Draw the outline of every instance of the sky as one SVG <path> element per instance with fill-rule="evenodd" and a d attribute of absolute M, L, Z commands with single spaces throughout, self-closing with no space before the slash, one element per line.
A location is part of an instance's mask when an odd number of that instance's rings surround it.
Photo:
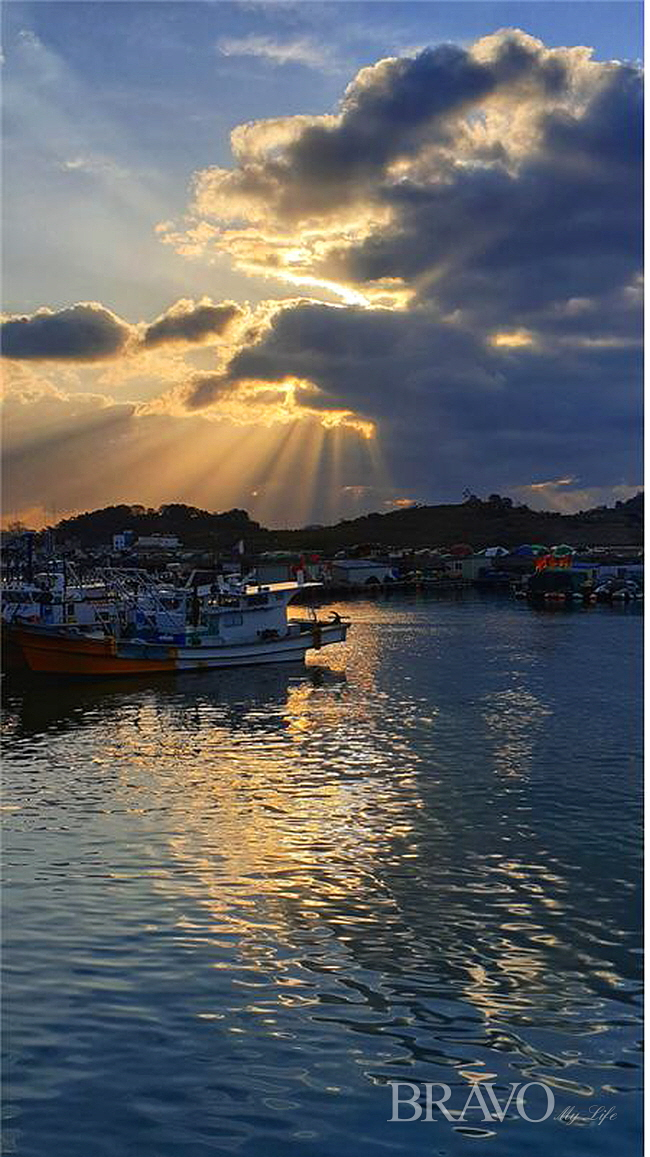
<path fill-rule="evenodd" d="M 641 484 L 641 323 L 642 5 L 621 1 L 332 3 L 50 2 L 3 7 L 3 300 L 4 518 L 37 526 L 106 504 L 185 502 L 214 510 L 240 507 L 268 526 L 298 526 L 421 502 L 461 501 L 464 492 L 507 494 L 534 507 L 571 511 L 628 498 Z"/>

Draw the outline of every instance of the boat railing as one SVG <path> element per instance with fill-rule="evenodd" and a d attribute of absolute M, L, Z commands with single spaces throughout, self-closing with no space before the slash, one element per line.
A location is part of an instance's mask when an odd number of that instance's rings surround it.
<path fill-rule="evenodd" d="M 170 590 L 168 584 L 163 588 L 144 571 L 137 568 L 105 568 L 104 572 L 115 593 L 120 613 L 122 629 L 125 629 L 130 619 L 137 614 L 138 625 L 160 631 L 173 632 L 178 629 L 180 611 L 185 626 L 187 592 L 180 589 Z M 177 605 L 173 607 L 166 605 L 171 596 Z"/>

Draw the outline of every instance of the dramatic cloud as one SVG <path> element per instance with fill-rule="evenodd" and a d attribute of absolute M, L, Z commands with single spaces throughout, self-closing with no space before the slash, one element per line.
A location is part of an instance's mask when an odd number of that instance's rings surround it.
<path fill-rule="evenodd" d="M 305 303 L 279 311 L 265 337 L 233 358 L 224 375 L 207 375 L 191 383 L 184 402 L 190 411 L 213 406 L 219 414 L 227 396 L 240 383 L 296 383 L 291 400 L 316 412 L 346 413 L 377 427 L 389 474 L 401 488 L 419 494 L 460 494 L 467 484 L 476 489 L 518 488 L 544 470 L 558 472 L 568 469 L 595 484 L 634 484 L 641 475 L 638 432 L 640 407 L 641 351 L 636 347 L 581 344 L 573 347 L 496 346 L 454 322 L 436 320 L 423 306 L 408 313 L 331 307 Z"/>
<path fill-rule="evenodd" d="M 425 149 L 447 150 L 452 143 L 462 117 L 506 91 L 514 102 L 550 98 L 559 103 L 569 92 L 568 53 L 550 52 L 532 38 L 511 34 L 494 41 L 493 51 L 469 51 L 453 45 L 428 48 L 413 57 L 389 58 L 362 70 L 348 87 L 338 116 L 315 118 L 280 150 L 270 141 L 266 154 L 233 170 L 214 168 L 198 173 L 196 191 L 198 212 L 224 219 L 266 220 L 271 216 L 291 222 L 328 216 L 355 203 L 375 200 L 394 163 L 415 158 Z"/>
<path fill-rule="evenodd" d="M 516 317 L 551 309 L 557 319 L 557 302 L 601 294 L 631 283 L 640 265 L 642 76 L 631 66 L 593 61 L 587 48 L 551 49 L 522 32 L 508 31 L 485 38 L 468 50 L 449 45 L 423 51 L 415 56 L 385 60 L 362 70 L 348 87 L 338 114 L 276 118 L 240 126 L 231 133 L 237 167 L 205 169 L 196 174 L 193 215 L 182 228 L 165 222 L 160 235 L 182 253 L 196 255 L 203 249 L 227 252 L 241 270 L 335 292 L 348 302 L 403 307 L 415 298 L 430 297 L 446 312 L 470 311 L 475 322 L 513 330 Z"/>
<path fill-rule="evenodd" d="M 183 222 L 159 224 L 159 236 L 184 256 L 227 255 L 240 271 L 277 279 L 312 296 L 247 305 L 182 299 L 153 322 L 126 323 L 98 304 L 8 319 L 3 326 L 4 354 L 15 359 L 113 359 L 109 371 L 118 375 L 120 363 L 169 362 L 155 397 L 150 389 L 128 420 L 211 429 L 215 440 L 247 425 L 278 436 L 302 423 L 317 440 L 325 430 L 376 453 L 395 486 L 378 502 L 459 497 L 464 489 L 502 491 L 569 509 L 592 495 L 626 495 L 640 478 L 642 253 L 642 79 L 638 69 L 625 63 L 594 61 L 587 47 L 550 49 L 522 32 L 505 30 L 465 48 L 447 45 L 377 62 L 354 77 L 335 112 L 272 118 L 240 125 L 232 131 L 233 167 L 209 167 L 195 174 L 193 201 Z M 371 494 L 362 469 L 340 492 Z"/>
<path fill-rule="evenodd" d="M 213 405 L 218 399 L 227 397 L 231 393 L 233 384 L 228 378 L 220 374 L 210 373 L 194 375 L 185 391 L 181 395 L 182 404 L 189 410 L 199 410 L 207 406 Z"/>
<path fill-rule="evenodd" d="M 0 339 L 3 356 L 16 359 L 71 360 L 93 360 L 114 357 L 124 351 L 131 334 L 131 328 L 113 313 L 98 303 L 82 303 L 55 312 L 45 307 L 30 315 L 12 317 L 3 321 L 0 330 Z"/>
<path fill-rule="evenodd" d="M 346 411 L 375 424 L 398 485 L 420 493 L 462 490 L 465 485 L 524 486 L 536 477 L 574 476 L 602 485 L 633 485 L 639 477 L 642 191 L 642 77 L 633 65 L 594 62 L 588 48 L 550 49 L 523 33 L 506 30 L 465 49 L 446 45 L 365 68 L 351 82 L 336 115 L 274 119 L 241 126 L 231 134 L 237 167 L 197 173 L 191 230 L 204 230 L 207 247 L 227 252 L 240 267 L 295 283 L 337 289 L 346 307 L 292 301 L 277 311 L 264 331 L 243 342 L 223 372 L 188 385 L 183 398 L 189 410 L 219 405 L 240 382 L 297 383 L 291 398 L 299 405 L 308 391 L 311 410 Z M 183 233 L 167 237 L 182 246 Z"/>
<path fill-rule="evenodd" d="M 365 439 L 372 439 L 375 434 L 374 422 L 361 416 L 345 404 L 340 404 L 310 380 L 292 377 L 280 376 L 274 381 L 243 377 L 235 378 L 225 373 L 195 373 L 185 382 L 139 407 L 138 412 L 142 414 L 171 414 L 182 417 L 199 413 L 213 421 L 227 420 L 238 426 L 248 426 L 253 423 L 267 426 L 284 425 L 305 419 L 316 421 L 323 429 L 343 428 L 354 431 Z"/>
<path fill-rule="evenodd" d="M 215 342 L 226 335 L 236 322 L 249 317 L 247 308 L 230 301 L 216 304 L 205 298 L 197 303 L 189 299 L 181 299 L 151 323 L 135 325 L 123 320 L 99 303 L 81 303 L 56 312 L 44 307 L 29 315 L 8 317 L 0 325 L 1 354 L 10 359 L 89 361 L 116 358 L 126 353 L 135 354 L 170 343 L 190 345 Z"/>
<path fill-rule="evenodd" d="M 477 325 L 538 324 L 547 331 L 560 321 L 558 306 L 565 303 L 574 324 L 579 315 L 569 303 L 579 299 L 593 299 L 631 286 L 642 261 L 641 109 L 642 83 L 635 71 L 622 66 L 605 77 L 603 85 L 581 114 L 553 113 L 543 118 L 535 149 L 512 172 L 500 164 L 456 167 L 445 181 L 405 181 L 383 193 L 391 208 L 391 224 L 380 234 L 369 237 L 356 247 L 341 248 L 325 267 L 327 274 L 360 284 L 387 277 L 400 278 L 414 288 L 419 298 L 432 298 L 444 311 L 460 310 Z"/>
<path fill-rule="evenodd" d="M 240 319 L 245 316 L 245 309 L 233 302 L 226 302 L 216 305 L 206 299 L 198 303 L 183 299 L 179 301 L 170 309 L 145 328 L 142 341 L 147 348 L 170 342 L 199 342 L 222 335 L 235 320 Z"/>

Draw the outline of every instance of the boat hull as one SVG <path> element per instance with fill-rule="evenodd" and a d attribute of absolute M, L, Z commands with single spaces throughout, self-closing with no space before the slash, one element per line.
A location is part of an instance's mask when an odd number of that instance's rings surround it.
<path fill-rule="evenodd" d="M 7 648 L 5 653 L 8 665 L 40 674 L 107 677 L 194 671 L 302 660 L 309 649 L 345 641 L 348 622 L 322 623 L 273 640 L 227 645 L 178 645 L 96 638 L 68 632 L 16 626 L 7 629 Z"/>

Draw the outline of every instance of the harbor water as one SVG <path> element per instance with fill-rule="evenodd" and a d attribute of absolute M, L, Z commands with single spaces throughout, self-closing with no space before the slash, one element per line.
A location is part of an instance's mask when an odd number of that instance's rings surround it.
<path fill-rule="evenodd" d="M 4 890 L 6 1103 L 5 1152 L 27 1157 L 205 1157 L 216 1152 L 250 1157 L 457 1156 L 481 1148 L 500 1157 L 631 1154 L 640 1151 L 641 616 L 634 606 L 536 610 L 509 597 L 404 596 L 338 605 L 354 622 L 346 645 L 309 652 L 308 663 L 110 682 L 5 685 Z M 530 1085 L 530 1117 L 541 1118 L 548 1104 L 539 1081 L 552 1091 L 554 1109 L 542 1122 L 527 1121 L 512 1103 L 503 1120 L 486 1121 L 476 1108 L 458 1117 L 390 1121 L 394 1081 L 449 1086 L 449 1106 L 460 1112 L 473 1086 L 490 1084 L 503 1103 L 512 1085 Z"/>

